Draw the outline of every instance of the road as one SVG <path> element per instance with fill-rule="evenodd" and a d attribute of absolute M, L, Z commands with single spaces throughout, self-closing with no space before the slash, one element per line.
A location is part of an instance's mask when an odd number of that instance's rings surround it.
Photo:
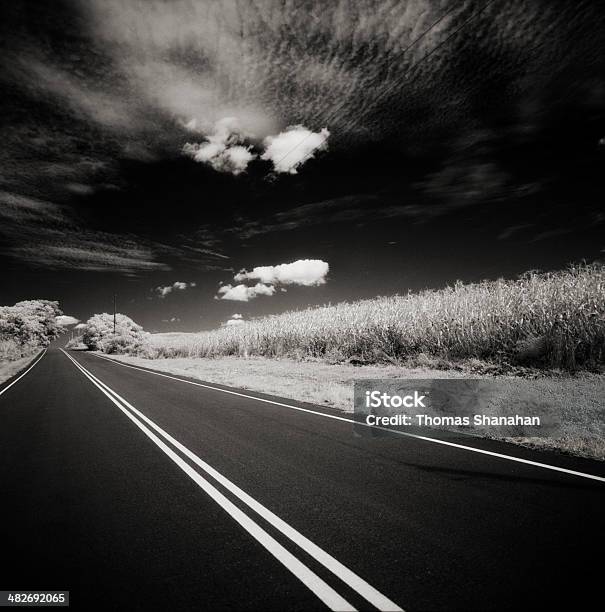
<path fill-rule="evenodd" d="M 214 389 L 119 364 L 91 354 L 50 348 L 24 377 L 0 385 L 0 474 L 2 518 L 0 529 L 4 565 L 0 589 L 70 590 L 72 608 L 114 610 L 284 609 L 301 610 L 348 609 L 552 609 L 569 605 L 576 609 L 592 609 L 602 596 L 603 519 L 605 482 L 533 464 L 542 463 L 603 478 L 604 465 L 489 441 L 449 436 L 450 445 L 399 436 L 359 436 L 340 413 L 307 404 L 214 385 Z M 455 444 L 489 451 L 485 455 Z M 525 464 L 496 454 L 525 459 Z"/>

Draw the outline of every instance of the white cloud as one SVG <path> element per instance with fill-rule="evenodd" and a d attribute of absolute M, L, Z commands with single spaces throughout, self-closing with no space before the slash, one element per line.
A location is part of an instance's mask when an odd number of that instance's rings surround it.
<path fill-rule="evenodd" d="M 263 142 L 265 149 L 261 159 L 271 161 L 276 172 L 296 174 L 298 167 L 307 160 L 313 158 L 316 152 L 327 149 L 327 140 L 330 133 L 325 127 L 318 133 L 313 132 L 301 125 L 290 126 L 283 132 L 275 136 L 267 136 Z"/>
<path fill-rule="evenodd" d="M 218 291 L 217 299 L 246 302 L 260 295 L 272 296 L 275 292 L 275 288 L 270 285 L 266 285 L 262 283 L 258 283 L 251 287 L 241 284 L 234 286 L 229 284 L 221 286 Z"/>
<path fill-rule="evenodd" d="M 169 294 L 175 290 L 186 290 L 184 289 L 195 287 L 197 283 L 193 282 L 187 283 L 188 282 L 175 281 L 172 285 L 162 286 L 158 286 L 155 290 L 159 295 L 160 298 L 165 298 Z"/>
<path fill-rule="evenodd" d="M 180 318 L 178 317 L 172 317 L 168 319 L 162 319 L 162 322 L 171 323 L 180 322 Z"/>
<path fill-rule="evenodd" d="M 294 262 L 272 266 L 264 266 L 256 267 L 250 272 L 242 271 L 234 276 L 234 280 L 238 282 L 246 280 L 256 280 L 266 284 L 279 284 L 286 285 L 291 284 L 307 286 L 314 286 L 324 284 L 326 276 L 329 270 L 329 264 L 321 260 L 303 259 Z"/>
<path fill-rule="evenodd" d="M 230 319 L 224 324 L 227 326 L 235 326 L 244 324 L 246 322 L 242 319 Z"/>
<path fill-rule="evenodd" d="M 230 319 L 225 322 L 223 326 L 236 326 L 244 324 L 246 322 L 241 314 L 237 313 L 231 315 Z"/>
<path fill-rule="evenodd" d="M 237 175 L 245 171 L 249 163 L 258 156 L 251 152 L 251 146 L 244 145 L 246 135 L 240 127 L 237 119 L 233 117 L 226 117 L 216 122 L 211 133 L 207 135 L 205 141 L 198 143 L 186 143 L 181 151 L 196 161 L 202 163 L 206 163 L 219 172 L 225 172 Z M 193 119 L 184 125 L 192 131 L 197 129 L 197 122 Z"/>
<path fill-rule="evenodd" d="M 329 266 L 327 262 L 320 260 L 305 259 L 275 266 L 262 266 L 256 267 L 250 272 L 243 270 L 234 276 L 234 280 L 240 284 L 233 286 L 229 284 L 220 286 L 216 299 L 224 299 L 238 301 L 248 301 L 260 295 L 275 295 L 277 285 L 291 285 L 314 286 L 325 284 Z M 241 282 L 246 280 L 259 281 L 253 286 L 247 286 Z M 241 315 L 233 315 L 232 320 L 242 319 Z M 281 291 L 286 291 L 283 287 L 279 287 Z"/>
<path fill-rule="evenodd" d="M 73 316 L 65 315 L 61 315 L 54 318 L 57 324 L 64 327 L 77 324 L 81 321 Z"/>

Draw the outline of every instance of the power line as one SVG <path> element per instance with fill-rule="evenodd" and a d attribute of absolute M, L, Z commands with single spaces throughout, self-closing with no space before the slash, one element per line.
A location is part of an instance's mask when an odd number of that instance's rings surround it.
<path fill-rule="evenodd" d="M 489 0 L 483 7 L 476 11 L 453 32 L 421 58 L 417 63 L 410 67 L 402 77 L 394 82 L 387 89 L 382 91 L 377 99 L 373 101 L 372 105 L 353 122 L 353 126 L 380 102 L 384 97 L 388 93 L 402 82 L 412 70 L 418 66 L 466 26 L 471 21 L 486 10 L 496 0 Z M 438 19 L 418 37 L 407 46 L 401 53 L 404 54 L 454 11 L 458 7 L 454 6 Z M 310 132 L 299 142 L 276 162 L 273 163 L 275 167 L 315 133 Z M 301 164 L 305 161 L 320 147 L 328 140 L 328 135 L 304 157 L 299 161 L 297 165 Z M 345 105 L 344 101 L 330 116 L 334 116 Z"/>
<path fill-rule="evenodd" d="M 471 21 L 486 10 L 496 0 L 489 0 L 484 6 L 470 15 L 464 22 L 442 41 L 421 58 L 416 64 L 410 67 L 402 77 L 391 84 L 391 85 L 381 92 L 377 98 L 373 103 L 373 107 L 384 98 L 391 91 L 405 80 L 410 72 L 434 53 L 443 45 L 459 32 Z M 363 114 L 359 116 L 362 118 L 366 115 Z"/>
<path fill-rule="evenodd" d="M 400 52 L 399 57 L 404 56 L 408 51 L 428 34 L 432 30 L 450 15 L 460 7 L 455 2 L 453 7 L 447 11 L 435 21 L 415 39 L 410 43 Z M 343 102 L 333 110 L 328 120 L 341 110 L 347 101 L 343 99 Z M 377 77 L 366 86 L 370 87 L 378 82 L 379 78 Z"/>

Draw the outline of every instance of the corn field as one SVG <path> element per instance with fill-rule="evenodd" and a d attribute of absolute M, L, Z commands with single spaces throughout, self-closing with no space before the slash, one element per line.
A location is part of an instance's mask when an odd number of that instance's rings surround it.
<path fill-rule="evenodd" d="M 195 357 L 240 356 L 291 357 L 299 359 L 318 358 L 335 362 L 355 359 L 372 363 L 398 363 L 420 354 L 452 360 L 475 358 L 496 363 L 523 363 L 534 366 L 568 369 L 598 367 L 605 360 L 605 266 L 600 264 L 574 266 L 562 271 L 547 273 L 528 272 L 517 280 L 485 281 L 473 284 L 459 283 L 441 290 L 427 290 L 417 294 L 399 295 L 290 312 L 249 321 L 241 325 L 193 334 L 157 334 L 149 339 L 144 355 L 150 357 Z"/>

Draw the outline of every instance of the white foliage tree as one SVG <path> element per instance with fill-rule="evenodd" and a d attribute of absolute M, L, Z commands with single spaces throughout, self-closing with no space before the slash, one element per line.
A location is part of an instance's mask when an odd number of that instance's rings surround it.
<path fill-rule="evenodd" d="M 12 341 L 24 345 L 46 346 L 64 331 L 57 322 L 57 318 L 62 315 L 58 302 L 46 300 L 28 300 L 17 303 L 13 306 L 0 307 L 0 339 Z"/>
<path fill-rule="evenodd" d="M 86 322 L 82 337 L 82 343 L 92 350 L 97 350 L 107 353 L 129 353 L 138 351 L 143 345 L 148 335 L 143 328 L 127 316 L 119 313 L 116 314 L 116 328 L 114 334 L 113 315 L 105 313 L 95 315 Z"/>

